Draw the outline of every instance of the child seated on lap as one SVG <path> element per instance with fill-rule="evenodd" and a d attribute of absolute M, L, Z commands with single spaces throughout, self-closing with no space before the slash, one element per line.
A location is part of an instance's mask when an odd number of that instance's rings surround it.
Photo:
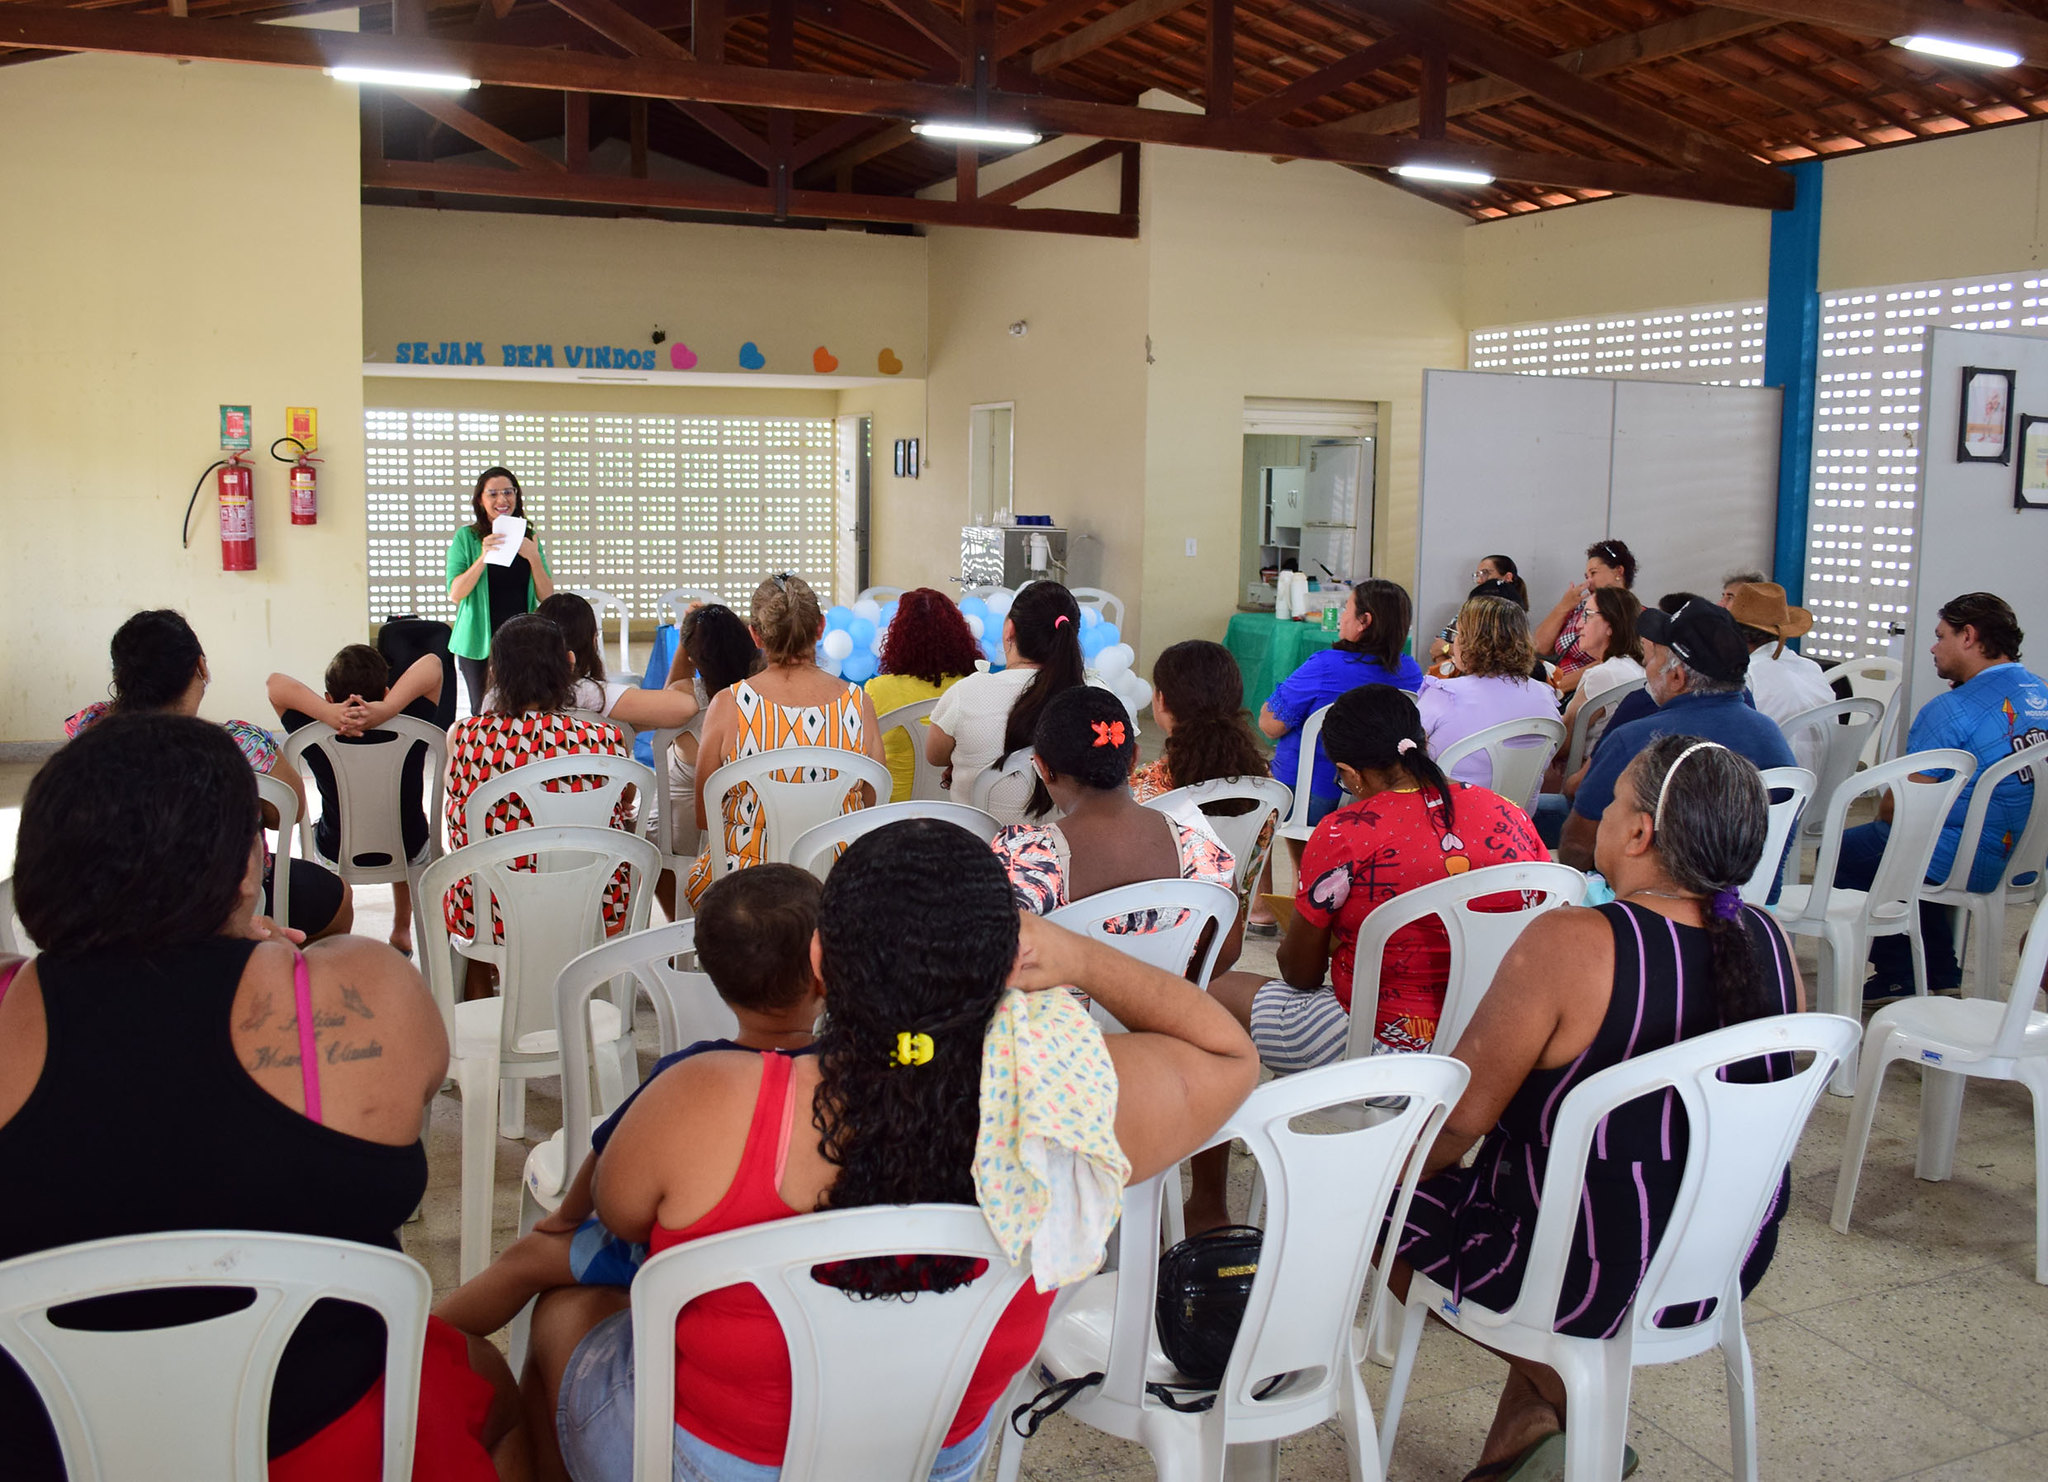
<path fill-rule="evenodd" d="M 659 1060 L 647 1077 L 592 1134 L 592 1146 L 558 1208 L 507 1249 L 488 1269 L 443 1300 L 435 1314 L 457 1329 L 480 1338 L 504 1327 L 536 1294 L 560 1285 L 628 1285 L 648 1252 L 646 1246 L 616 1239 L 592 1213 L 594 1180 L 602 1151 L 633 1100 L 670 1066 L 706 1051 L 742 1049 L 796 1055 L 814 1053 L 814 1028 L 824 1001 L 811 953 L 822 886 L 810 873 L 787 864 L 765 864 L 727 875 L 711 886 L 696 909 L 696 949 L 700 966 L 739 1022 L 736 1038 L 700 1041 Z"/>

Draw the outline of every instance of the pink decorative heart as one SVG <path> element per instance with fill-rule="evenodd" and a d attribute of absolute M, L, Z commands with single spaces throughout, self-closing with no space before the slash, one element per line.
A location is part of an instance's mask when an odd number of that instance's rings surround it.
<path fill-rule="evenodd" d="M 671 344 L 670 357 L 672 368 L 681 371 L 693 369 L 699 363 L 696 353 L 680 340 Z"/>

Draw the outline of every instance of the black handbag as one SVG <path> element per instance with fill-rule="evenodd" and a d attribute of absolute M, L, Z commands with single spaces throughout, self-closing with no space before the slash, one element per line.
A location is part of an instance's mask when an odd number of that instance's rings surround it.
<path fill-rule="evenodd" d="M 1188 1414 L 1210 1410 L 1240 1328 L 1259 1264 L 1263 1232 L 1253 1226 L 1225 1226 L 1178 1242 L 1161 1256 L 1155 1300 L 1156 1329 L 1164 1356 L 1190 1383 L 1146 1383 L 1147 1394 L 1168 1408 Z M 1105 1376 L 1099 1371 L 1050 1384 L 1012 1414 L 1011 1423 L 1021 1437 L 1033 1436 L 1045 1417 L 1057 1412 L 1082 1390 L 1101 1383 Z M 1266 1393 L 1285 1376 L 1275 1376 L 1256 1393 Z"/>

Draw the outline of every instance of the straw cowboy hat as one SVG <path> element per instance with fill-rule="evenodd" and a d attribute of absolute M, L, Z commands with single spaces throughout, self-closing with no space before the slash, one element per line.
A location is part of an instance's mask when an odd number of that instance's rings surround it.
<path fill-rule="evenodd" d="M 1809 632 L 1813 624 L 1812 614 L 1804 608 L 1788 605 L 1783 587 L 1775 583 L 1748 583 L 1735 586 L 1727 610 L 1738 625 L 1773 634 L 1779 641 L 1780 651 L 1786 640 L 1800 637 Z"/>

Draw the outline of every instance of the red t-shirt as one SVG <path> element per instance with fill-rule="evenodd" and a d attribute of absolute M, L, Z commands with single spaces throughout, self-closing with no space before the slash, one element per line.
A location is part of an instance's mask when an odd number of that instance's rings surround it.
<path fill-rule="evenodd" d="M 1485 788 L 1452 782 L 1452 818 L 1446 823 L 1441 798 L 1426 804 L 1420 789 L 1383 792 L 1330 813 L 1318 824 L 1304 850 L 1296 899 L 1296 912 L 1315 927 L 1332 927 L 1336 942 L 1331 968 L 1331 985 L 1347 1012 L 1351 1005 L 1356 937 L 1368 913 L 1400 894 L 1451 875 L 1498 864 L 1550 859 L 1531 822 L 1517 806 Z M 1435 1033 L 1449 971 L 1449 943 L 1442 924 L 1432 917 L 1403 927 L 1389 939 L 1382 963 L 1375 1027 L 1377 1039 L 1393 1050 L 1428 1050 Z M 1476 909 L 1511 910 L 1524 906 L 1519 893 L 1476 901 Z"/>

